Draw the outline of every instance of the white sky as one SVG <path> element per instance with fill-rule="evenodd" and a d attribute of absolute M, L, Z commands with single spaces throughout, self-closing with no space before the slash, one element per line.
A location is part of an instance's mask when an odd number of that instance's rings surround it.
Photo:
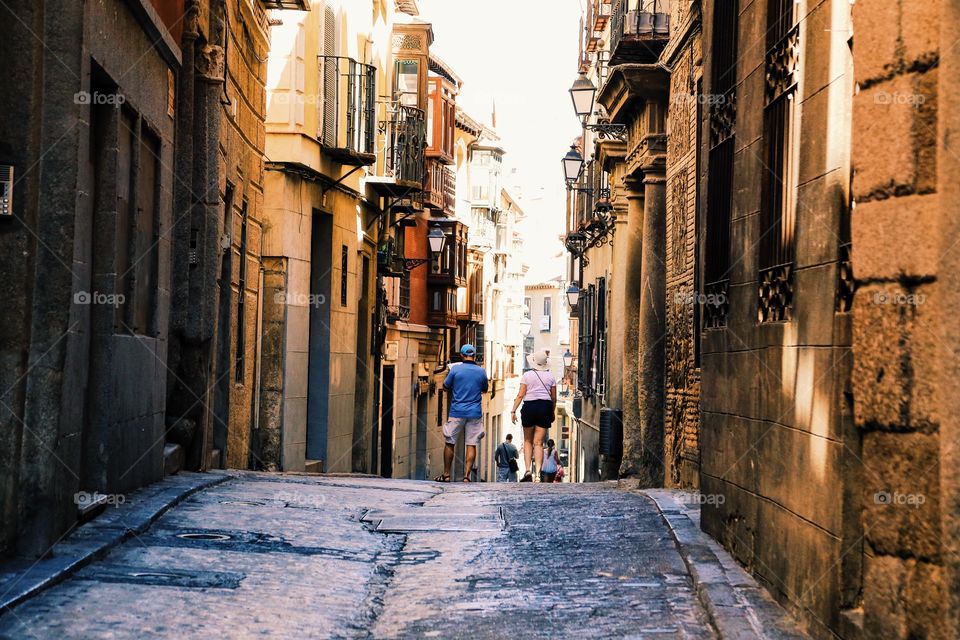
<path fill-rule="evenodd" d="M 574 114 L 568 90 L 577 75 L 577 41 L 582 0 L 419 0 L 420 18 L 433 24 L 435 40 L 432 50 L 451 66 L 465 83 L 458 102 L 472 117 L 489 124 L 493 100 L 496 104 L 497 129 L 507 154 L 505 158 L 505 184 L 510 186 L 510 168 L 516 168 L 523 199 L 521 205 L 527 214 L 524 261 L 530 266 L 528 282 L 537 282 L 564 275 L 563 247 L 559 239 L 564 230 L 564 186 L 560 161 L 581 128 Z"/>

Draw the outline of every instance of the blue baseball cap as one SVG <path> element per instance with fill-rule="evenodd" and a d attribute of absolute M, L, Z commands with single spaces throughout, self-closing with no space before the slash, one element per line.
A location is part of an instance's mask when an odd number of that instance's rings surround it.
<path fill-rule="evenodd" d="M 460 349 L 460 353 L 462 356 L 471 357 L 475 356 L 476 350 L 474 346 L 470 344 L 464 344 Z"/>

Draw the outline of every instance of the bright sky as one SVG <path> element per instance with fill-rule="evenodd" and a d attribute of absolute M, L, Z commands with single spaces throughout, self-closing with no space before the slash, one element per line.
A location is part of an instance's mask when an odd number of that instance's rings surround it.
<path fill-rule="evenodd" d="M 523 199 L 521 204 L 528 216 L 525 233 L 525 260 L 530 266 L 528 282 L 537 282 L 564 275 L 563 247 L 559 239 L 564 230 L 564 187 L 560 160 L 581 130 L 567 92 L 577 75 L 577 41 L 581 7 L 581 0 L 419 0 L 420 17 L 433 24 L 435 40 L 432 50 L 451 66 L 465 83 L 457 103 L 473 117 L 489 124 L 494 99 L 496 104 L 496 127 L 505 148 L 505 184 L 510 185 L 510 169 L 516 168 Z"/>

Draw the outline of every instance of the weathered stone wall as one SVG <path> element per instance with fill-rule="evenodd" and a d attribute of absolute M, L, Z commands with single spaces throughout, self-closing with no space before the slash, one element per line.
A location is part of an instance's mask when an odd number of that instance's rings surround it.
<path fill-rule="evenodd" d="M 147 28 L 163 28 L 143 11 L 136 16 L 128 3 L 106 2 L 66 6 L 18 1 L 10 9 L 19 19 L 10 22 L 1 46 L 10 66 L 10 90 L 2 98 L 0 161 L 15 166 L 14 217 L 0 221 L 0 272 L 4 273 L 0 317 L 0 357 L 2 361 L 0 411 L 0 554 L 42 555 L 77 519 L 77 490 L 123 493 L 161 477 L 167 317 L 169 302 L 169 245 L 162 236 L 171 224 L 173 121 L 168 114 L 169 71 L 176 68 L 178 51 L 149 37 Z M 113 108 L 100 109 L 104 129 L 91 131 L 93 104 L 125 104 L 159 138 L 158 199 L 153 234 L 160 233 L 155 256 L 140 256 L 116 236 L 118 173 L 150 161 L 135 148 L 128 162 L 118 162 L 116 137 L 124 132 Z M 148 300 L 137 300 L 117 279 L 146 272 L 136 266 L 155 258 L 152 286 L 145 289 Z M 139 301 L 147 311 L 149 327 L 127 328 L 125 310 Z M 93 136 L 99 137 L 103 149 L 95 164 L 91 146 Z M 122 270 L 116 267 L 121 254 L 135 263 Z"/>
<path fill-rule="evenodd" d="M 252 462 L 250 440 L 254 424 L 254 396 L 258 383 L 255 377 L 259 351 L 258 334 L 261 328 L 259 283 L 260 279 L 264 198 L 265 98 L 266 58 L 269 50 L 266 17 L 246 3 L 228 4 L 225 93 L 231 104 L 222 106 L 222 122 L 220 130 L 221 192 L 226 202 L 228 187 L 233 193 L 230 212 L 225 217 L 223 232 L 229 236 L 231 256 L 229 330 L 229 370 L 218 371 L 218 378 L 229 377 L 229 403 L 223 464 L 228 467 L 247 469 Z M 240 290 L 241 263 L 246 262 L 243 290 Z M 246 254 L 240 255 L 244 222 Z M 240 326 L 239 304 L 244 306 L 244 319 Z"/>
<path fill-rule="evenodd" d="M 799 44 L 796 71 L 791 192 L 796 204 L 791 317 L 783 322 L 758 322 L 759 244 L 766 229 L 760 228 L 762 183 L 766 179 L 764 127 L 767 2 L 741 0 L 740 12 L 729 280 L 729 309 L 726 328 L 705 331 L 702 343 L 702 450 L 701 490 L 708 498 L 702 509 L 702 525 L 755 574 L 774 596 L 797 614 L 815 636 L 827 637 L 841 629 L 841 611 L 855 607 L 859 572 L 859 497 L 854 495 L 859 439 L 850 422 L 845 392 L 849 387 L 849 316 L 836 305 L 843 229 L 848 209 L 850 102 L 854 89 L 851 68 L 849 2 L 840 0 L 798 3 Z M 719 0 L 704 3 L 704 42 L 711 42 L 713 10 Z M 710 94 L 712 59 L 705 55 L 705 93 Z"/>
<path fill-rule="evenodd" d="M 853 194 L 857 203 L 852 215 L 853 270 L 858 286 L 853 309 L 853 382 L 854 420 L 863 434 L 863 481 L 861 494 L 864 532 L 863 620 L 867 637 L 955 637 L 944 624 L 948 605 L 944 594 L 950 583 L 943 574 L 940 469 L 942 408 L 942 365 L 951 348 L 939 331 L 944 321 L 939 263 L 951 249 L 934 241 L 943 198 L 938 188 L 938 118 L 942 101 L 938 91 L 940 51 L 940 3 L 862 1 L 853 6 L 855 72 L 858 88 L 853 111 Z M 948 394 L 956 394 L 955 380 L 950 380 Z"/>
<path fill-rule="evenodd" d="M 674 18 L 675 28 L 670 36 L 679 42 L 669 62 L 673 64 L 668 118 L 669 126 L 667 152 L 666 278 L 667 333 L 665 395 L 665 485 L 670 486 L 698 487 L 699 483 L 700 368 L 696 352 L 699 334 L 695 312 L 699 293 L 695 274 L 697 266 L 698 142 L 698 117 L 702 97 L 697 94 L 697 82 L 703 73 L 698 14 L 678 11 Z M 683 7 L 685 3 L 678 3 L 677 8 Z M 688 25 L 687 19 L 696 21 Z"/>

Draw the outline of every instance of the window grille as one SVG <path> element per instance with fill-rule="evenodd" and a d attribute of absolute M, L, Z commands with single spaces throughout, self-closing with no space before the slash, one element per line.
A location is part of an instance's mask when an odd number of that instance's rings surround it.
<path fill-rule="evenodd" d="M 760 322 L 773 322 L 789 320 L 792 316 L 793 299 L 793 277 L 795 253 L 795 226 L 794 167 L 792 141 L 794 133 L 794 104 L 796 95 L 799 30 L 794 24 L 794 0 L 768 0 L 768 48 L 765 60 L 764 156 L 765 164 L 761 206 L 761 235 L 759 245 L 760 261 L 758 318 Z"/>
<path fill-rule="evenodd" d="M 736 115 L 736 90 L 739 0 L 725 0 L 714 3 L 713 40 L 714 53 L 709 114 L 710 134 L 708 160 L 706 231 L 705 236 L 703 316 L 705 328 L 720 328 L 726 326 L 728 309 L 730 248 Z"/>

